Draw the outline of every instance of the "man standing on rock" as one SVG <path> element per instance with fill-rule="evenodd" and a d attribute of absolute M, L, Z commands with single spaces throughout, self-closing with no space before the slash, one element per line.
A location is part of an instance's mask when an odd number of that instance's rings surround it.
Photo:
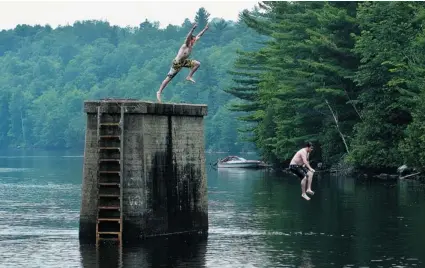
<path fill-rule="evenodd" d="M 307 200 L 310 200 L 306 193 L 313 195 L 315 193 L 311 189 L 312 178 L 315 171 L 310 165 L 308 159 L 310 153 L 313 149 L 313 145 L 309 142 L 308 142 L 305 147 L 296 152 L 290 163 L 289 167 L 291 171 L 301 179 L 302 197 Z M 307 180 L 307 185 L 306 184 Z"/>
<path fill-rule="evenodd" d="M 190 68 L 191 70 L 189 74 L 185 79 L 195 84 L 195 82 L 192 77 L 200 65 L 199 61 L 188 59 L 192 51 L 192 49 L 196 41 L 198 41 L 208 28 L 208 23 L 205 27 L 198 35 L 194 36 L 193 33 L 197 26 L 196 22 L 190 31 L 187 36 L 184 44 L 180 48 L 175 58 L 172 62 L 172 65 L 166 77 L 163 81 L 157 93 L 157 98 L 158 102 L 161 102 L 161 94 L 163 90 L 167 85 L 177 74 L 183 67 Z"/>

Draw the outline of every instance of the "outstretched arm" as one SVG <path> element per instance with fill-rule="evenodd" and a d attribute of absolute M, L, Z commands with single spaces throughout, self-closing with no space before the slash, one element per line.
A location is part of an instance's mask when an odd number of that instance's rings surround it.
<path fill-rule="evenodd" d="M 192 28 L 189 32 L 186 38 L 186 41 L 185 42 L 188 47 L 191 39 L 191 37 L 192 35 L 197 26 L 197 24 L 195 23 Z"/>
<path fill-rule="evenodd" d="M 198 34 L 196 37 L 196 40 L 198 40 L 205 32 L 209 27 L 209 23 L 207 23 L 207 24 L 203 30 L 199 33 Z"/>

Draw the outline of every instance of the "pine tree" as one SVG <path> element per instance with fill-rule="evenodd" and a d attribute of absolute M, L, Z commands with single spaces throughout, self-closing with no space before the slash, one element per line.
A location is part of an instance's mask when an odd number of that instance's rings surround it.
<path fill-rule="evenodd" d="M 363 121 L 356 126 L 355 136 L 352 144 L 353 148 L 350 159 L 358 166 L 387 171 L 391 168 L 395 169 L 403 161 L 399 146 L 400 142 L 404 139 L 404 132 L 406 128 L 412 121 L 411 108 L 414 104 L 413 100 L 419 91 L 419 87 L 413 83 L 416 79 L 412 72 L 412 66 L 419 51 L 412 50 L 412 45 L 422 31 L 421 26 L 423 22 L 423 5 L 418 3 L 402 2 L 368 2 L 360 5 L 358 12 L 358 18 L 361 30 L 361 35 L 357 37 L 355 50 L 361 58 L 361 63 L 355 76 L 355 80 L 359 86 L 363 88 L 362 92 L 359 98 Z"/>
<path fill-rule="evenodd" d="M 258 124 L 262 121 L 265 114 L 264 112 L 268 104 L 261 103 L 259 96 L 260 85 L 266 66 L 267 55 L 262 49 L 255 51 L 237 51 L 238 57 L 234 65 L 233 70 L 228 73 L 232 75 L 233 86 L 223 90 L 237 98 L 239 101 L 233 104 L 230 110 L 246 114 L 238 118 L 248 126 L 239 131 L 247 135 L 244 140 L 254 142 L 265 159 L 270 159 L 270 155 L 262 144 L 262 133 L 258 131 Z M 262 14 L 258 13 L 254 14 L 244 11 L 240 17 L 241 21 L 253 29 L 257 32 L 266 36 L 266 32 L 261 29 L 262 25 L 259 24 Z"/>
<path fill-rule="evenodd" d="M 354 20 L 356 5 L 348 3 L 342 4 L 328 4 L 320 2 L 297 3 L 279 2 L 265 2 L 260 5 L 266 13 L 253 15 L 245 12 L 242 18 L 247 25 L 258 32 L 271 37 L 263 49 L 243 55 L 246 77 L 254 75 L 247 70 L 263 70 L 255 74 L 257 79 L 256 84 L 250 88 L 246 86 L 229 92 L 235 96 L 248 102 L 247 106 L 240 109 L 247 111 L 251 108 L 250 120 L 256 120 L 257 124 L 253 130 L 256 144 L 271 161 L 281 161 L 290 158 L 294 151 L 307 140 L 312 140 L 320 143 L 324 149 L 323 156 L 330 159 L 334 156 L 338 158 L 350 150 L 346 133 L 350 133 L 354 124 L 360 120 L 355 104 L 349 102 L 355 97 L 358 90 L 350 78 L 358 61 L 350 50 L 354 45 L 354 41 L 349 35 L 356 30 Z"/>
<path fill-rule="evenodd" d="M 200 29 L 203 29 L 207 24 L 209 20 L 210 15 L 205 8 L 201 7 L 197 12 L 195 16 L 195 21 L 198 25 L 199 30 Z"/>

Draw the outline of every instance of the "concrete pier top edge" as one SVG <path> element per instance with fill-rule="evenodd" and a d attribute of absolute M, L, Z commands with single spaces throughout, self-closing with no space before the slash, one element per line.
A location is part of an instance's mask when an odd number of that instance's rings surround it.
<path fill-rule="evenodd" d="M 84 101 L 84 113 L 97 113 L 97 109 L 100 105 L 102 111 L 110 113 L 113 112 L 119 113 L 122 106 L 124 107 L 126 113 L 152 114 L 161 115 L 174 115 L 197 116 L 206 116 L 208 112 L 208 106 L 204 104 L 171 103 L 159 103 L 147 101 L 130 99 L 108 99 L 104 100 L 88 100 Z"/>

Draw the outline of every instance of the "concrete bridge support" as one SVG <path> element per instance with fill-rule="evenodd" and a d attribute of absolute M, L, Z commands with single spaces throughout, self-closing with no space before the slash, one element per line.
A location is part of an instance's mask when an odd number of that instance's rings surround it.
<path fill-rule="evenodd" d="M 206 234 L 208 229 L 207 179 L 205 169 L 204 138 L 204 117 L 207 113 L 207 105 L 173 104 L 164 104 L 130 100 L 113 100 L 86 101 L 84 109 L 87 117 L 85 144 L 79 236 L 81 240 L 89 243 L 101 240 L 116 240 L 120 242 L 129 242 L 149 237 L 177 234 Z"/>

